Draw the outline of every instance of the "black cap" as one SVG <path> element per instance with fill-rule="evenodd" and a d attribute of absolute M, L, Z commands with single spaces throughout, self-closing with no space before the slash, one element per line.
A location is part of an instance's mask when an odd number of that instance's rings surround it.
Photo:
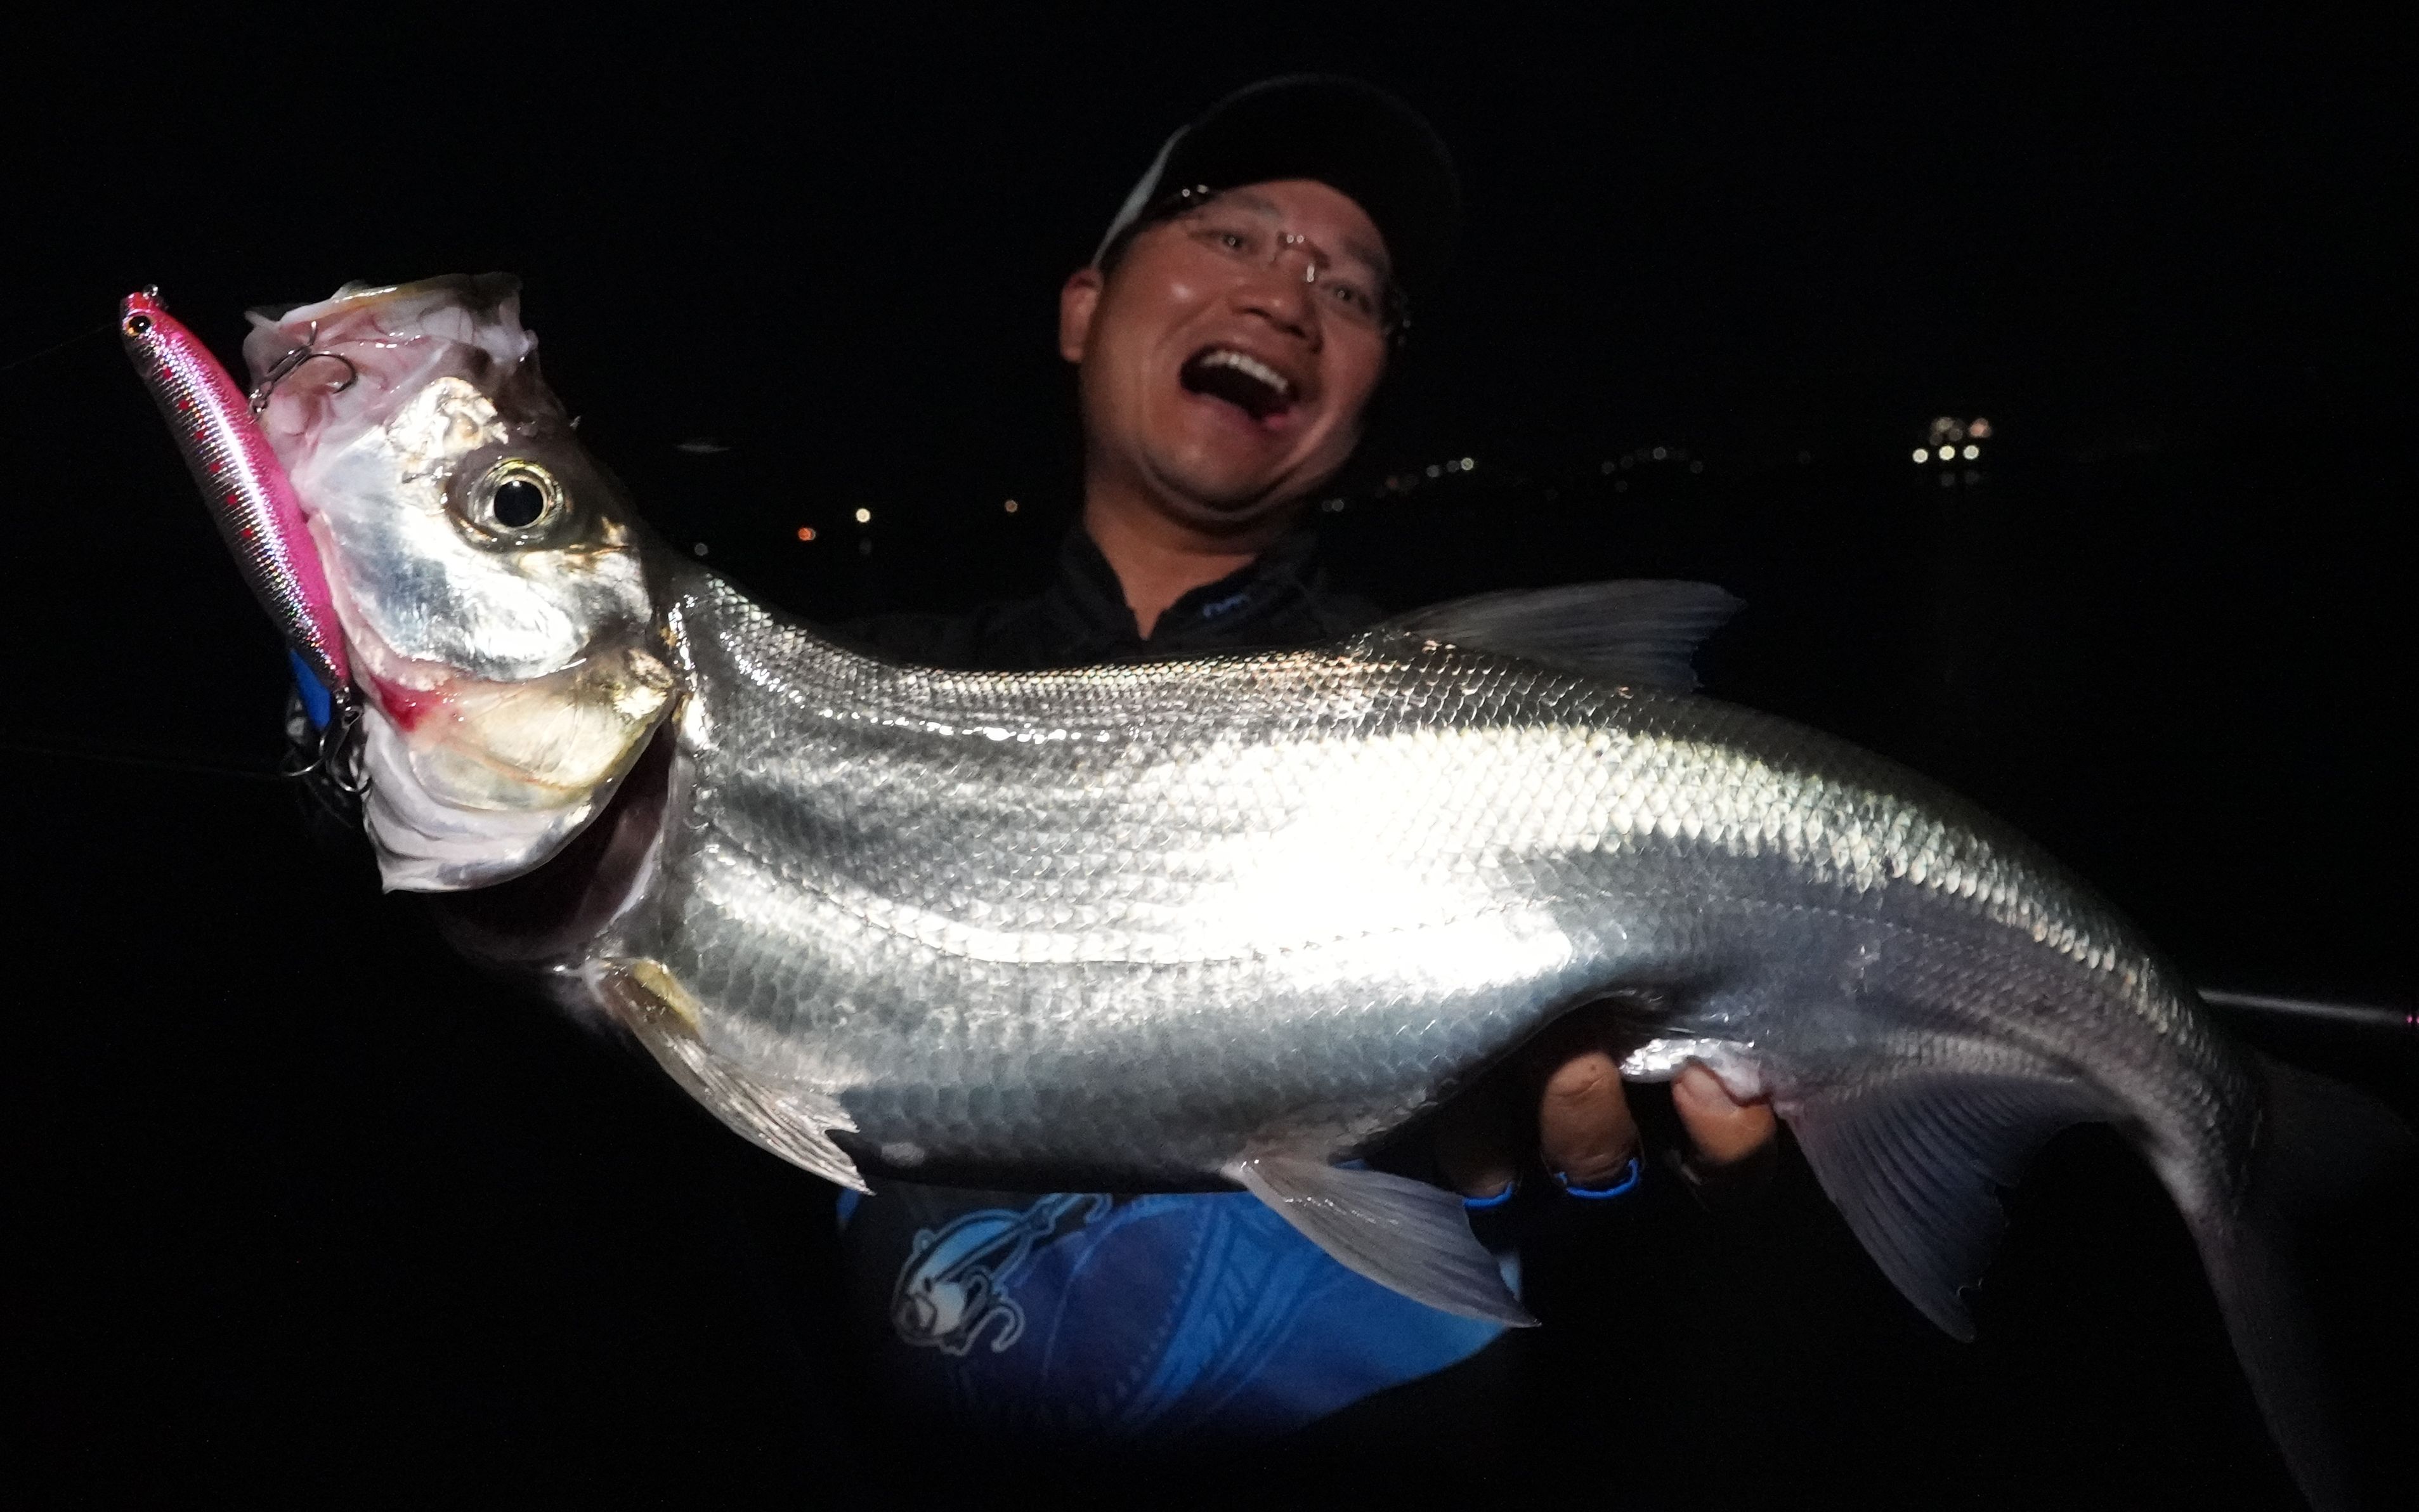
<path fill-rule="evenodd" d="M 1148 212 L 1176 192 L 1200 186 L 1215 191 L 1278 179 L 1307 178 L 1327 184 L 1355 200 L 1385 239 L 1395 282 L 1414 298 L 1433 289 L 1450 258 L 1462 216 L 1458 181 L 1448 150 L 1427 122 L 1396 97 L 1364 82 L 1343 76 L 1303 74 L 1267 79 L 1231 94 L 1170 136 L 1114 218 L 1094 255 L 1097 263 Z"/>

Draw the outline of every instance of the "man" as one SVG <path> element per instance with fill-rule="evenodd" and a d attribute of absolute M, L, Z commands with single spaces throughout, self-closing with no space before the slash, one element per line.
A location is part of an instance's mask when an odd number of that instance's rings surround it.
<path fill-rule="evenodd" d="M 1325 584 L 1302 524 L 1308 503 L 1348 460 L 1419 296 L 1435 286 L 1457 225 L 1458 193 L 1449 158 L 1428 126 L 1390 95 L 1345 79 L 1297 76 L 1245 88 L 1171 137 L 1113 222 L 1094 258 L 1060 289 L 1059 349 L 1077 369 L 1085 446 L 1082 519 L 1042 596 L 956 617 L 897 614 L 856 626 L 859 640 L 900 658 L 981 669 L 1035 668 L 1220 648 L 1317 642 L 1366 625 L 1377 614 Z M 892 1183 L 841 1211 L 852 1284 L 873 1326 L 884 1374 L 912 1406 L 1000 1430 L 1161 1443 L 1208 1435 L 1280 1432 L 1475 1353 L 1497 1330 L 1413 1304 L 1342 1269 L 1248 1195 L 977 1194 Z M 1547 1172 L 1575 1198 L 1620 1196 L 1639 1180 L 1639 1140 L 1611 1057 L 1577 1024 L 1446 1112 L 1433 1134 L 1433 1168 L 1481 1208 L 1507 1199 L 1524 1169 Z M 1695 1068 L 1673 1088 L 1693 1180 L 1737 1169 L 1770 1145 L 1770 1110 L 1733 1103 L 1711 1074 Z"/>

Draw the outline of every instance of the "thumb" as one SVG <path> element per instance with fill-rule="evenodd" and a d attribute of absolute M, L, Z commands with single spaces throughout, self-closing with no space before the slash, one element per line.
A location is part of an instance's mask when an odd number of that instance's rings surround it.
<path fill-rule="evenodd" d="M 1727 1165 L 1749 1156 L 1771 1141 L 1777 1130 L 1777 1119 L 1767 1103 L 1743 1103 L 1733 1100 L 1720 1079 L 1701 1063 L 1691 1062 L 1672 1083 L 1672 1103 L 1700 1162 L 1716 1166 Z"/>

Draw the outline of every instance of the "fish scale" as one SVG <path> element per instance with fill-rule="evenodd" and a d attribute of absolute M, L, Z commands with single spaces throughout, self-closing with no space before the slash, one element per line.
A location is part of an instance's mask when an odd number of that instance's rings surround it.
<path fill-rule="evenodd" d="M 1343 1264 L 1425 1303 L 1502 1323 L 1531 1322 L 1451 1193 L 1362 1165 L 1569 1011 L 1599 1003 L 1633 1080 L 1707 1067 L 1738 1100 L 1767 1099 L 1865 1249 L 1915 1307 L 1954 1335 L 2004 1220 L 1997 1196 L 2058 1128 L 2110 1122 L 2157 1171 L 2193 1234 L 2253 1387 L 2305 1490 L 2327 1505 L 2349 1500 L 2308 1383 L 2320 1375 L 2283 1269 L 2277 1193 L 2292 1188 L 2290 1128 L 2326 1125 L 2342 1104 L 2228 1045 L 2167 964 L 2079 879 L 1939 785 L 1802 726 L 1693 695 L 1687 653 L 1735 606 L 1704 584 L 1599 584 L 1462 600 L 1320 648 L 1035 672 L 972 673 L 854 654 L 644 537 L 541 381 L 508 278 L 360 289 L 262 321 L 247 349 L 257 373 L 306 342 L 360 373 L 360 385 L 287 385 L 271 396 L 265 428 L 323 539 L 362 687 L 367 826 L 389 885 L 448 895 L 448 931 L 466 952 L 617 1022 L 732 1129 L 818 1176 L 855 1186 L 895 1178 L 1049 1191 L 1245 1188 Z M 506 478 L 546 492 L 549 512 L 525 530 L 490 508 Z"/>
<path fill-rule="evenodd" d="M 2103 948 L 2122 926 L 2025 848 L 1889 795 L 1911 779 L 1810 732 L 1701 699 L 1604 689 L 1529 663 L 1457 649 L 1364 640 L 1348 650 L 1035 674 L 973 674 L 900 668 L 852 656 L 771 617 L 718 580 L 690 573 L 675 617 L 710 739 L 681 749 L 711 802 L 667 826 L 665 929 L 620 948 L 662 956 L 704 1009 L 704 1041 L 744 1046 L 760 1073 L 812 1087 L 847 1109 L 872 1167 L 999 1177 L 1066 1161 L 1117 1185 L 1210 1184 L 1261 1134 L 1252 1122 L 1304 1086 L 1327 1088 L 1317 1156 L 1363 1155 L 1584 995 L 1660 988 L 1704 973 L 1681 956 L 1722 905 L 1750 921 L 1760 955 L 1802 980 L 1826 955 L 1844 958 L 1878 919 L 1920 941 L 1861 977 L 1863 990 L 1903 989 L 1954 1017 L 2001 1012 L 2008 982 L 2051 970 L 2101 1039 L 2138 1038 L 2158 1017 L 2149 955 Z M 986 1084 L 1012 1046 L 1029 1087 L 1004 1089 L 1006 1119 L 922 1121 L 929 1088 Z M 1785 1088 L 1791 1064 L 1785 1022 L 1754 1026 L 1764 1073 Z M 1734 1012 L 1703 1026 L 1668 1008 L 1660 1034 L 1740 1033 Z M 2214 1041 L 2200 1081 L 2225 1080 Z M 1211 1116 L 1171 1127 L 1169 1103 Z"/>
<path fill-rule="evenodd" d="M 701 1053 L 797 1097 L 818 1138 L 802 1162 L 828 1174 L 1052 1189 L 1250 1188 L 1347 1264 L 1438 1305 L 1518 1321 L 1483 1251 L 1458 1270 L 1415 1249 L 1452 1240 L 1338 1165 L 1378 1151 L 1578 1003 L 1611 998 L 1637 1041 L 1624 1074 L 1664 1077 L 1703 1060 L 1744 1097 L 1768 1096 L 1873 1257 L 1927 1317 L 1970 1337 L 1964 1301 L 2003 1221 L 1995 1195 L 2057 1126 L 2093 1118 L 2117 1123 L 2157 1169 L 2193 1227 L 2255 1385 L 2309 1485 L 2324 1486 L 2326 1454 L 2291 1383 L 2309 1373 L 2268 1321 L 2284 1311 L 2238 1225 L 2262 1112 L 2259 1083 L 2165 965 L 2091 891 L 2017 837 L 1933 783 L 1817 733 L 1714 701 L 1563 671 L 1528 657 L 1382 629 L 1335 648 L 1037 673 L 977 674 L 894 665 L 848 653 L 683 563 L 663 591 L 688 704 L 651 890 L 588 957 L 661 960 L 690 998 Z"/>

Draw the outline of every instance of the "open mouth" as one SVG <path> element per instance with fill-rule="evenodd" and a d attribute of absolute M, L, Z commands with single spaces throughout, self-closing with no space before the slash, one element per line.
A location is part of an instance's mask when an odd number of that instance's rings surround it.
<path fill-rule="evenodd" d="M 1188 359 L 1179 373 L 1179 380 L 1187 391 L 1225 401 L 1239 408 L 1255 420 L 1264 422 L 1287 412 L 1296 401 L 1295 384 L 1269 364 L 1241 351 L 1213 346 Z"/>

